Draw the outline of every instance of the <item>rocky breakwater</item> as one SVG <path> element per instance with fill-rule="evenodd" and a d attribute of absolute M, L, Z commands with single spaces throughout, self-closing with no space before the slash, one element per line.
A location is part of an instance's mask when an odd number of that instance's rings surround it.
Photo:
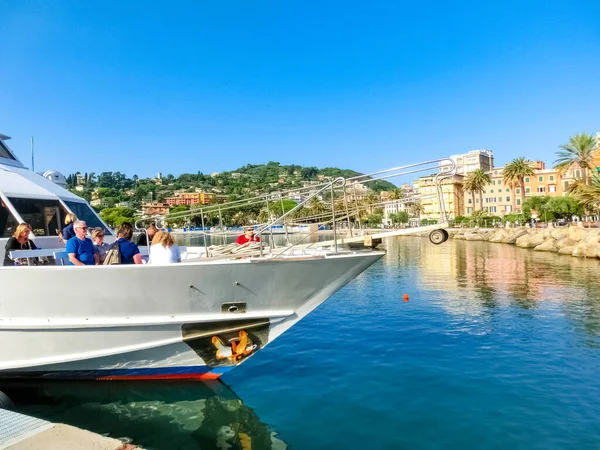
<path fill-rule="evenodd" d="M 499 243 L 512 244 L 524 248 L 531 248 L 536 251 L 547 251 L 576 257 L 595 258 L 600 258 L 600 229 L 588 229 L 574 226 L 566 228 L 550 228 L 540 229 L 523 227 L 513 228 L 489 229 L 481 228 L 452 230 L 449 237 L 470 241 L 485 241 Z"/>

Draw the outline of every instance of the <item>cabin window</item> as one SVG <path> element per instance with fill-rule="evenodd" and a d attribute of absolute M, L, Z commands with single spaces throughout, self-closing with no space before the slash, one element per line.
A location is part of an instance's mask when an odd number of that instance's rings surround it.
<path fill-rule="evenodd" d="M 12 160 L 16 160 L 15 159 L 11 153 L 9 152 L 7 147 L 0 141 L 0 158 L 4 158 Z"/>
<path fill-rule="evenodd" d="M 57 232 L 62 229 L 66 212 L 61 203 L 57 200 L 19 198 L 18 198 L 7 198 L 14 208 L 24 221 L 32 226 L 33 233 L 37 236 L 57 236 Z"/>
<path fill-rule="evenodd" d="M 63 200 L 68 207 L 76 216 L 78 220 L 85 221 L 88 227 L 91 228 L 100 227 L 104 229 L 107 234 L 112 234 L 112 232 L 107 228 L 86 203 L 76 202 Z"/>
<path fill-rule="evenodd" d="M 7 238 L 12 236 L 16 229 L 18 222 L 13 216 L 2 200 L 0 200 L 0 238 Z"/>

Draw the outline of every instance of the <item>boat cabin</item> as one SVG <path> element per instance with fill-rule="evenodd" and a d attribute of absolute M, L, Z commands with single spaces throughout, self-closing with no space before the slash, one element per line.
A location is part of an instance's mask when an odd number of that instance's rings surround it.
<path fill-rule="evenodd" d="M 83 198 L 79 197 L 65 189 L 66 183 L 64 176 L 57 171 L 49 171 L 41 175 L 34 172 L 25 167 L 5 143 L 10 137 L 0 134 L 0 252 L 3 253 L 6 242 L 12 235 L 19 223 L 26 222 L 31 224 L 33 231 L 30 238 L 41 248 L 60 248 L 64 247 L 58 236 L 58 231 L 65 227 L 64 220 L 67 213 L 74 213 L 78 219 L 86 221 L 89 227 L 104 227 L 107 238 L 113 236 L 112 232 Z"/>

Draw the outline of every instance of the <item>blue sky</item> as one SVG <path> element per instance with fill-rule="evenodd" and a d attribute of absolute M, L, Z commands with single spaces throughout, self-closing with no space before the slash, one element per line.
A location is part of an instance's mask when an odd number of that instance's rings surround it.
<path fill-rule="evenodd" d="M 498 166 L 520 155 L 552 163 L 557 147 L 576 132 L 600 132 L 600 1 L 502 1 L 356 2 L 348 1 L 258 2 L 46 1 L 0 1 L 0 132 L 14 137 L 8 144 L 28 163 L 30 136 L 36 137 L 36 170 L 55 168 L 65 173 L 115 171 L 148 176 L 158 173 L 230 171 L 243 164 L 268 162 L 349 168 L 366 172 L 480 148 L 493 149 Z"/>

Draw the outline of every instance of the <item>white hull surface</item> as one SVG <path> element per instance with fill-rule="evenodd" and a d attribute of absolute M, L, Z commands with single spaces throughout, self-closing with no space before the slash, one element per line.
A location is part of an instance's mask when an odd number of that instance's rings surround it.
<path fill-rule="evenodd" d="M 270 258 L 194 262 L 163 266 L 144 265 L 72 267 L 0 267 L 0 284 L 3 292 L 0 305 L 0 377 L 26 377 L 116 379 L 193 378 L 217 378 L 268 344 L 380 258 L 381 251 L 295 258 Z"/>

